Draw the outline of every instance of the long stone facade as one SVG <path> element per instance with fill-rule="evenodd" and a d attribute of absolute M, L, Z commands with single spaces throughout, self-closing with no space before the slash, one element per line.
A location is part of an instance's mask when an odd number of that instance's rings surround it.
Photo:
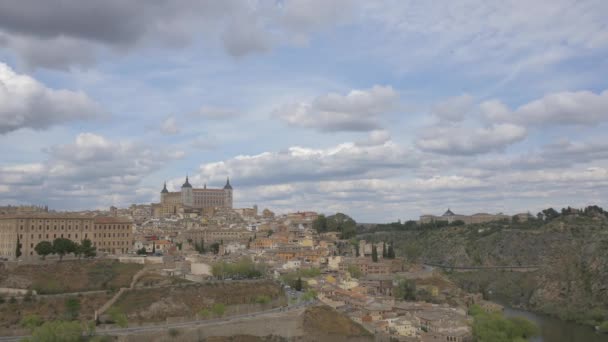
<path fill-rule="evenodd" d="M 17 242 L 21 243 L 21 252 L 23 258 L 36 257 L 35 247 L 39 242 L 46 241 L 52 242 L 55 238 L 66 238 L 78 243 L 86 239 L 90 240 L 98 251 L 114 254 L 129 253 L 133 244 L 133 236 L 132 221 L 126 218 L 118 217 L 96 217 L 63 213 L 46 213 L 42 214 L 33 213 L 29 214 L 9 215 L 0 216 L 0 257 L 11 260 L 16 259 Z"/>

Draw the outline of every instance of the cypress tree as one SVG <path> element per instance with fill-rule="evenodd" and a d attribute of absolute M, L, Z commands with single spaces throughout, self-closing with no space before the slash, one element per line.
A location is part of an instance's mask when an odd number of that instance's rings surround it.
<path fill-rule="evenodd" d="M 388 258 L 393 259 L 395 258 L 395 253 L 392 245 L 393 244 L 389 245 L 387 254 L 388 256 Z"/>
<path fill-rule="evenodd" d="M 22 254 L 21 250 L 22 246 L 22 244 L 20 242 L 19 236 L 17 236 L 16 254 L 16 258 L 19 258 Z"/>
<path fill-rule="evenodd" d="M 372 245 L 372 261 L 374 262 L 378 262 L 378 256 L 377 249 L 375 245 Z"/>

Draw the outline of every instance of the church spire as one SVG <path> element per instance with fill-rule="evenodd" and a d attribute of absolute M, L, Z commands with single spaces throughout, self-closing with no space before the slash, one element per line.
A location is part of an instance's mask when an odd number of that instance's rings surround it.
<path fill-rule="evenodd" d="M 227 181 L 225 186 L 224 187 L 225 190 L 232 190 L 232 186 L 230 184 L 229 177 L 227 177 Z"/>
<path fill-rule="evenodd" d="M 168 193 L 168 191 L 166 185 L 166 180 L 164 183 L 164 186 L 161 192 L 162 193 Z"/>
<path fill-rule="evenodd" d="M 191 184 L 189 183 L 189 179 L 187 174 L 186 179 L 185 183 L 182 186 L 182 188 L 192 188 Z"/>

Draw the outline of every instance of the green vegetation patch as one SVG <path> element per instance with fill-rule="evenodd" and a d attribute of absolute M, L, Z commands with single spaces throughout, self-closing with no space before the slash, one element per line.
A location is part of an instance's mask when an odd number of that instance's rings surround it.
<path fill-rule="evenodd" d="M 473 334 L 477 342 L 503 342 L 526 341 L 533 337 L 538 335 L 540 331 L 536 324 L 522 317 L 515 317 L 505 318 L 503 314 L 499 312 L 491 313 L 487 313 L 478 306 L 473 304 L 468 312 L 474 318 L 473 329 Z"/>

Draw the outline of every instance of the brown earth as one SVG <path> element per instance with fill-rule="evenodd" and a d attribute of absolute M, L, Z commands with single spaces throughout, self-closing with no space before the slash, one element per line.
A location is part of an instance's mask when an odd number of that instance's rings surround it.
<path fill-rule="evenodd" d="M 30 265 L 22 265 L 0 272 L 0 287 L 18 288 L 35 290 L 40 294 L 49 294 L 100 290 L 117 289 L 121 287 L 128 287 L 134 274 L 144 266 L 136 264 L 123 264 L 113 260 L 65 260 L 67 261 Z"/>
<path fill-rule="evenodd" d="M 226 315 L 234 313 L 242 313 L 262 310 L 284 305 L 286 301 L 281 288 L 278 284 L 270 281 L 259 281 L 257 282 L 232 282 L 196 284 L 168 287 L 137 289 L 125 292 L 113 307 L 126 314 L 130 322 L 153 322 L 165 320 L 171 317 L 193 317 L 203 309 L 210 309 L 216 302 L 226 305 Z M 266 296 L 272 299 L 268 304 L 256 304 L 256 299 L 261 296 Z"/>
<path fill-rule="evenodd" d="M 308 342 L 329 341 L 333 342 L 342 341 L 373 341 L 373 336 L 362 327 L 352 321 L 347 317 L 326 306 L 320 306 L 274 314 L 270 317 L 267 316 L 232 322 L 227 322 L 201 327 L 191 327 L 160 332 L 135 334 L 127 336 L 121 336 L 117 339 L 122 342 L 146 342 L 179 341 L 238 342 L 272 342 L 287 341 Z"/>
<path fill-rule="evenodd" d="M 327 306 L 315 306 L 307 309 L 303 316 L 303 322 L 306 335 L 312 338 L 312 340 L 325 340 L 330 341 L 341 340 L 345 338 L 348 340 L 367 340 L 372 341 L 373 337 L 369 332 L 360 325 L 353 321 L 345 315 L 338 312 Z"/>

